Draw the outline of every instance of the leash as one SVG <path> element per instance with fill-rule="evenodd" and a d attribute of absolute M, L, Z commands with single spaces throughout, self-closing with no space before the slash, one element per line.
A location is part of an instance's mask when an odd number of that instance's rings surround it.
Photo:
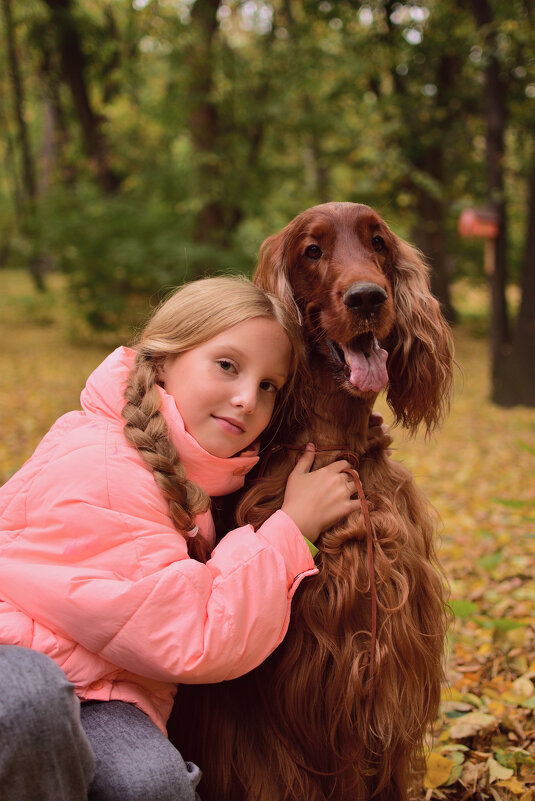
<path fill-rule="evenodd" d="M 365 523 L 368 569 L 370 580 L 370 592 L 371 614 L 369 657 L 369 679 L 368 706 L 366 714 L 366 732 L 370 727 L 373 704 L 375 677 L 375 656 L 377 636 L 377 594 L 375 576 L 373 534 L 368 504 L 358 471 L 359 465 L 359 458 L 353 451 L 345 447 L 339 448 L 316 448 L 316 452 L 323 453 L 336 453 L 339 459 L 346 459 L 352 466 L 344 470 L 353 479 L 360 502 Z M 279 730 L 273 718 L 270 707 L 262 689 L 258 688 L 272 729 L 296 765 L 311 774 L 323 777 L 334 777 L 346 771 L 361 755 L 362 746 L 360 742 L 355 756 L 336 771 L 326 772 L 317 770 L 307 765 L 294 756 L 289 743 Z M 304 451 L 303 447 L 286 444 L 281 444 L 269 449 L 257 478 L 261 478 L 264 474 L 267 464 L 272 453 L 281 450 Z"/>

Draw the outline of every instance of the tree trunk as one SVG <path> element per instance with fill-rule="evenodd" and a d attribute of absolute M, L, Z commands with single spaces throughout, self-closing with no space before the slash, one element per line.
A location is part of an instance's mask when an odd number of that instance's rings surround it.
<path fill-rule="evenodd" d="M 492 400 L 500 404 L 502 393 L 506 390 L 508 366 L 511 351 L 510 332 L 505 295 L 507 267 L 507 224 L 504 188 L 504 140 L 507 118 L 507 90 L 505 82 L 500 73 L 500 65 L 494 54 L 497 46 L 495 33 L 492 29 L 493 16 L 488 0 L 472 0 L 472 6 L 477 27 L 485 31 L 487 51 L 486 84 L 486 155 L 488 207 L 495 213 L 498 224 L 498 235 L 494 241 L 494 268 L 490 277 L 491 305 L 491 358 Z"/>
<path fill-rule="evenodd" d="M 230 243 L 231 235 L 242 218 L 242 210 L 236 205 L 224 201 L 223 172 L 220 161 L 225 156 L 221 151 L 222 136 L 220 115 L 213 99 L 213 43 L 219 27 L 217 16 L 220 0 L 196 0 L 191 13 L 191 23 L 195 30 L 195 43 L 191 49 L 189 61 L 189 84 L 192 101 L 189 122 L 193 146 L 196 154 L 198 191 L 206 198 L 198 215 L 193 238 L 198 242 L 216 244 L 226 248 Z"/>
<path fill-rule="evenodd" d="M 39 72 L 43 87 L 43 96 L 47 114 L 49 115 L 52 130 L 52 150 L 51 159 L 54 163 L 54 168 L 59 168 L 59 172 L 62 182 L 66 185 L 74 185 L 76 170 L 73 162 L 68 160 L 67 154 L 70 137 L 61 98 L 60 86 L 58 71 L 54 62 L 54 53 L 44 44 L 42 50 L 42 56 L 39 67 Z"/>
<path fill-rule="evenodd" d="M 19 67 L 13 20 L 10 0 L 2 0 L 2 6 L 6 30 L 9 68 L 13 94 L 14 111 L 17 123 L 18 135 L 22 161 L 22 202 L 20 208 L 20 224 L 22 232 L 31 241 L 33 252 L 29 259 L 28 268 L 38 291 L 44 291 L 45 287 L 44 274 L 44 261 L 40 256 L 35 238 L 35 228 L 34 223 L 36 210 L 35 205 L 37 191 L 36 186 L 36 173 L 34 160 L 32 155 L 25 117 L 25 101 L 23 84 Z"/>
<path fill-rule="evenodd" d="M 455 323 L 456 315 L 451 299 L 450 286 L 446 256 L 445 211 L 442 197 L 425 190 L 419 185 L 414 183 L 412 188 L 416 195 L 418 222 L 412 238 L 417 246 L 423 253 L 430 266 L 431 287 L 434 295 L 439 300 L 444 316 L 451 323 Z M 444 163 L 441 145 L 435 147 L 429 146 L 416 159 L 415 167 L 433 178 L 438 187 L 442 188 L 444 184 Z"/>
<path fill-rule="evenodd" d="M 449 51 L 442 54 L 433 79 L 437 89 L 434 113 L 441 112 L 440 133 L 436 133 L 432 139 L 421 130 L 421 124 L 413 118 L 413 105 L 407 96 L 407 88 L 396 69 L 392 66 L 389 73 L 402 115 L 404 133 L 398 143 L 409 163 L 407 183 L 415 197 L 418 221 L 412 233 L 412 238 L 429 263 L 432 292 L 440 303 L 443 315 L 452 324 L 458 319 L 451 297 L 447 252 L 446 217 L 444 199 L 445 188 L 444 143 L 447 131 L 457 113 L 452 110 L 451 98 L 455 93 L 455 83 L 459 70 L 458 55 Z M 388 0 L 385 4 L 386 29 L 380 35 L 386 45 L 394 48 L 398 30 L 391 17 L 397 5 L 397 0 Z M 413 168 L 431 178 L 436 187 L 436 191 L 428 190 L 412 177 Z M 380 78 L 378 74 L 369 86 L 377 95 L 382 93 Z M 435 122 L 435 127 L 438 132 L 440 127 Z"/>
<path fill-rule="evenodd" d="M 457 315 L 452 302 L 450 287 L 451 283 L 447 259 L 446 217 L 443 195 L 446 184 L 444 158 L 444 143 L 442 137 L 439 142 L 428 146 L 423 152 L 423 164 L 415 166 L 422 168 L 430 176 L 439 188 L 440 194 L 423 191 L 421 187 L 416 186 L 419 221 L 415 241 L 428 260 L 431 268 L 431 286 L 433 293 L 439 301 L 445 318 L 451 323 L 456 323 Z M 438 107 L 444 112 L 443 123 L 446 130 L 453 120 L 450 97 L 455 91 L 455 78 L 459 70 L 458 56 L 450 53 L 442 56 L 436 72 L 437 99 Z"/>
<path fill-rule="evenodd" d="M 8 53 L 9 67 L 13 93 L 14 108 L 17 124 L 22 161 L 22 172 L 24 191 L 27 199 L 31 202 L 35 198 L 36 190 L 35 167 L 30 147 L 29 138 L 25 117 L 25 105 L 24 90 L 19 67 L 11 7 L 11 0 L 2 0 L 2 4 L 5 23 Z"/>
<path fill-rule="evenodd" d="M 450 284 L 446 254 L 445 227 L 445 218 L 444 205 L 441 199 L 434 197 L 425 192 L 417 192 L 417 203 L 418 225 L 412 237 L 417 247 L 422 251 L 430 268 L 431 290 L 440 303 L 442 312 L 446 319 L 451 323 L 456 322 L 456 313 L 451 300 Z"/>
<path fill-rule="evenodd" d="M 304 96 L 303 103 L 307 119 L 309 122 L 309 131 L 310 147 L 313 163 L 313 173 L 312 177 L 313 187 L 319 203 L 325 203 L 331 200 L 330 181 L 330 175 L 323 152 L 323 143 L 320 129 L 315 123 L 315 110 L 314 101 L 307 92 Z"/>
<path fill-rule="evenodd" d="M 510 406 L 521 404 L 535 408 L 535 361 L 534 357 L 535 327 L 535 149 L 535 120 L 534 118 L 533 135 L 533 152 L 529 186 L 529 201 L 521 290 L 521 298 L 512 345 L 502 349 L 502 360 L 498 372 L 499 379 L 494 388 L 494 400 L 501 405 Z"/>
<path fill-rule="evenodd" d="M 86 152 L 94 166 L 98 181 L 104 192 L 112 193 L 118 188 L 120 180 L 110 166 L 108 147 L 102 128 L 102 119 L 94 112 L 90 102 L 85 75 L 85 66 L 79 32 L 71 12 L 71 0 L 43 0 L 52 11 L 51 22 L 55 29 L 61 61 L 63 77 L 70 89 L 75 111 L 81 127 L 83 141 Z"/>

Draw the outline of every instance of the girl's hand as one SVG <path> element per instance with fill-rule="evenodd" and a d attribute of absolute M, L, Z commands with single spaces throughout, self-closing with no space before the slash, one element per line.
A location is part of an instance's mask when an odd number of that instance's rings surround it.
<path fill-rule="evenodd" d="M 288 478 L 285 493 L 282 510 L 291 517 L 306 538 L 314 543 L 321 532 L 333 525 L 340 519 L 360 509 L 360 501 L 351 499 L 357 491 L 352 477 L 345 472 L 351 465 L 345 460 L 336 461 L 311 473 L 315 455 L 314 445 L 309 443 Z"/>

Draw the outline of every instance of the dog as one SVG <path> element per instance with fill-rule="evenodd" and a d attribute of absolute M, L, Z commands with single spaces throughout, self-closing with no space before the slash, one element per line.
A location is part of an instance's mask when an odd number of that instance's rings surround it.
<path fill-rule="evenodd" d="M 319 535 L 316 563 L 320 573 L 303 581 L 293 599 L 290 625 L 284 641 L 264 663 L 244 677 L 217 685 L 179 688 L 170 727 L 170 737 L 184 755 L 201 766 L 204 775 L 198 790 L 203 801 L 407 801 L 411 784 L 421 767 L 425 738 L 438 713 L 443 670 L 444 640 L 448 625 L 445 584 L 435 554 L 436 515 L 414 485 L 411 474 L 382 447 L 367 450 L 368 420 L 378 393 L 385 388 L 395 420 L 414 433 L 422 424 L 429 433 L 441 422 L 447 410 L 452 382 L 453 348 L 450 331 L 429 288 L 428 269 L 418 251 L 393 233 L 374 209 L 357 203 L 328 203 L 305 210 L 262 246 L 254 281 L 300 311 L 307 346 L 310 377 L 305 419 L 300 427 L 287 431 L 270 454 L 263 474 L 244 495 L 236 511 L 237 523 L 259 525 L 282 504 L 285 484 L 300 448 L 312 441 L 317 447 L 315 468 L 343 455 L 352 462 L 363 490 L 362 510 Z"/>

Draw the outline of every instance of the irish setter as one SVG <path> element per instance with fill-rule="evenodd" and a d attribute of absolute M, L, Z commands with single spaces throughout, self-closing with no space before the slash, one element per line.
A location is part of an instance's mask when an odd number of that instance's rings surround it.
<path fill-rule="evenodd" d="M 364 513 L 350 517 L 322 534 L 317 542 L 319 574 L 304 581 L 293 599 L 290 628 L 281 646 L 255 671 L 239 679 L 212 686 L 180 687 L 169 733 L 183 754 L 204 770 L 199 790 L 202 801 L 291 801 L 406 801 L 413 772 L 419 765 L 426 733 L 437 714 L 443 670 L 443 646 L 447 623 L 443 582 L 435 561 L 435 516 L 413 483 L 410 472 L 380 448 L 367 452 L 368 419 L 378 392 L 385 388 L 395 419 L 413 432 L 423 423 L 429 431 L 440 422 L 448 405 L 452 376 L 452 339 L 435 298 L 430 294 L 427 269 L 418 252 L 392 232 L 381 217 L 368 206 L 351 203 L 328 203 L 304 211 L 280 232 L 263 243 L 255 281 L 299 308 L 309 351 L 310 382 L 305 425 L 284 435 L 283 447 L 272 451 L 264 474 L 244 496 L 237 511 L 238 522 L 257 525 L 281 505 L 286 479 L 296 460 L 296 450 L 310 440 L 318 447 L 315 467 L 348 450 L 359 457 L 359 472 L 370 514 L 373 558 L 371 572 Z"/>

